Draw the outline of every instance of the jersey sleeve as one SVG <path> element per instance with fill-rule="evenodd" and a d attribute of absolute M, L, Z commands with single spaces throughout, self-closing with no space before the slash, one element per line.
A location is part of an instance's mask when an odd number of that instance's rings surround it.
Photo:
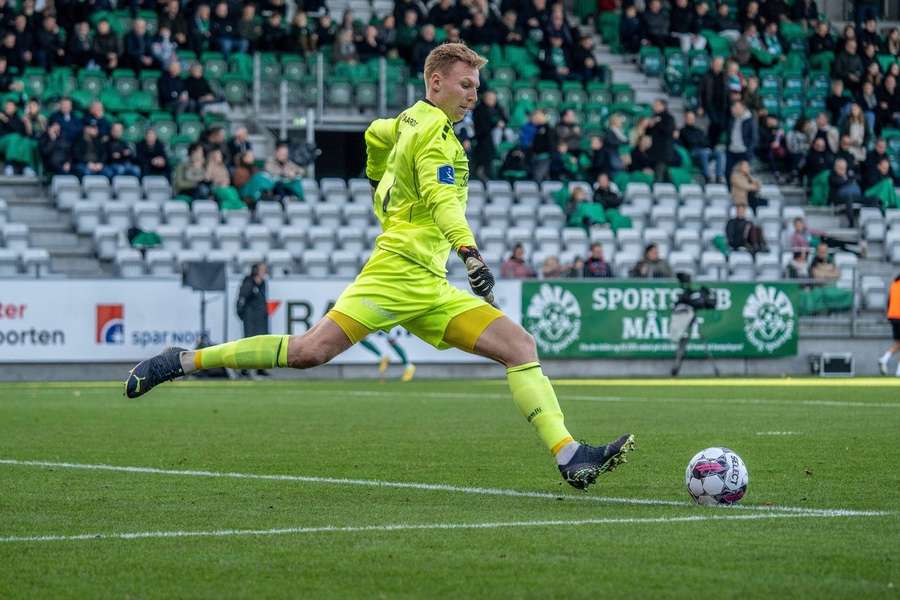
<path fill-rule="evenodd" d="M 386 169 L 388 157 L 396 142 L 397 131 L 396 126 L 396 119 L 377 119 L 370 124 L 365 133 L 365 141 L 367 154 L 366 175 L 369 179 L 376 182 L 381 180 Z"/>
<path fill-rule="evenodd" d="M 417 140 L 414 165 L 418 188 L 419 196 L 430 211 L 436 225 L 455 251 L 462 246 L 475 247 L 474 237 L 465 217 L 465 211 L 459 199 L 455 174 L 452 147 L 446 140 L 442 128 L 438 127 L 426 132 Z"/>

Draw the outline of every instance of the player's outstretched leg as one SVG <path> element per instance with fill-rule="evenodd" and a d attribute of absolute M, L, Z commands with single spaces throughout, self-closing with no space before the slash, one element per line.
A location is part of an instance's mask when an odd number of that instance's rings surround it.
<path fill-rule="evenodd" d="M 306 369 L 326 363 L 352 345 L 347 333 L 330 316 L 326 316 L 304 334 L 299 336 L 279 335 L 266 335 L 256 336 L 193 351 L 189 351 L 179 348 L 171 348 L 136 365 L 130 372 L 125 384 L 125 395 L 130 398 L 136 398 L 148 392 L 155 386 L 199 370 L 216 368 L 249 369 L 267 369 L 279 367 Z"/>
<path fill-rule="evenodd" d="M 607 445 L 593 446 L 576 442 L 568 431 L 554 390 L 549 380 L 542 372 L 533 338 L 526 330 L 488 305 L 461 314 L 450 321 L 443 341 L 458 348 L 496 360 L 507 367 L 507 378 L 514 401 L 521 413 L 532 426 L 555 458 L 563 479 L 575 488 L 584 489 L 594 483 L 599 475 L 612 470 L 625 461 L 625 454 L 633 449 L 634 437 L 626 433 Z"/>

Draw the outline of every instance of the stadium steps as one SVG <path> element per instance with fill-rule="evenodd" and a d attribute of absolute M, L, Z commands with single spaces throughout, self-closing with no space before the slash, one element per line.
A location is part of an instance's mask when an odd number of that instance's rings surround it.
<path fill-rule="evenodd" d="M 637 65 L 630 56 L 612 53 L 608 45 L 603 44 L 601 38 L 596 34 L 595 39 L 595 55 L 599 64 L 608 65 L 614 83 L 628 83 L 635 91 L 635 99 L 637 103 L 651 104 L 655 99 L 662 97 L 668 98 L 670 111 L 680 125 L 683 121 L 684 102 L 680 97 L 671 97 L 663 91 L 660 78 L 649 78 L 640 71 Z"/>

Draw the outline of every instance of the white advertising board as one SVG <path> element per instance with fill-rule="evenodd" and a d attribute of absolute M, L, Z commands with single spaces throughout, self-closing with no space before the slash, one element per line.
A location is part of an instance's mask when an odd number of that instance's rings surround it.
<path fill-rule="evenodd" d="M 0 285 L 0 362 L 127 362 L 140 360 L 170 345 L 193 348 L 201 334 L 200 317 L 201 294 L 182 287 L 177 280 L 132 281 L 126 280 L 1 280 Z M 270 280 L 268 293 L 271 333 L 301 334 L 327 312 L 349 281 L 313 280 Z M 227 340 L 242 337 L 242 326 L 233 309 L 240 280 L 230 280 L 227 308 L 222 294 L 207 293 L 206 327 L 214 343 L 226 339 L 223 315 L 227 314 Z M 468 362 L 482 360 L 455 350 L 439 351 L 401 330 L 400 342 L 412 362 Z M 521 315 L 521 289 L 518 282 L 500 282 L 495 291 L 500 308 L 519 323 Z M 374 356 L 361 347 L 354 347 L 336 359 L 338 363 L 373 363 Z M 383 351 L 390 352 L 389 346 L 380 334 L 373 340 Z"/>

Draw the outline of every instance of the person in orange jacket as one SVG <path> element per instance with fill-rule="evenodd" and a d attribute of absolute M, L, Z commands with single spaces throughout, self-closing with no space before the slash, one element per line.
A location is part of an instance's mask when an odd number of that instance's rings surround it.
<path fill-rule="evenodd" d="M 900 352 L 900 275 L 898 275 L 890 287 L 888 299 L 887 317 L 891 324 L 893 336 L 893 343 L 891 346 L 879 360 L 879 367 L 882 375 L 887 375 L 888 363 L 893 354 Z M 900 361 L 898 361 L 896 375 L 900 378 Z"/>

